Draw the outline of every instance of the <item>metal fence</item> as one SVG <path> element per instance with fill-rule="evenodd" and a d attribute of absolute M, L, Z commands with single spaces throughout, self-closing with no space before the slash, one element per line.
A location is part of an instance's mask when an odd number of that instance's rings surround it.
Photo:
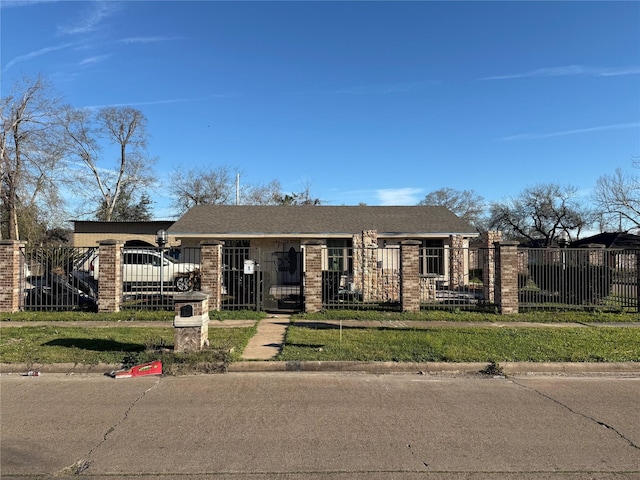
<path fill-rule="evenodd" d="M 401 309 L 400 298 L 400 248 L 388 247 L 380 249 L 366 249 L 347 247 L 324 247 L 322 257 L 322 306 L 326 309 L 363 309 L 396 310 Z"/>
<path fill-rule="evenodd" d="M 638 312 L 638 258 L 640 250 L 623 250 L 596 248 L 527 248 L 518 250 L 518 268 L 519 300 L 520 309 L 571 309 Z"/>
<path fill-rule="evenodd" d="M 160 309 L 173 310 L 174 294 L 201 289 L 200 263 L 200 247 L 161 248 L 148 246 L 150 247 L 124 247 L 122 255 L 122 269 L 123 295 L 121 309 Z M 99 284 L 99 259 L 94 259 L 90 265 L 91 271 Z"/>
<path fill-rule="evenodd" d="M 421 309 L 464 309 L 468 310 L 485 309 L 492 305 L 493 285 L 493 279 L 485 278 L 485 264 L 488 256 L 493 253 L 493 249 L 473 248 L 425 247 L 420 249 L 419 261 L 420 279 L 420 303 Z"/>
<path fill-rule="evenodd" d="M 20 272 L 20 285 L 23 293 L 20 306 L 24 310 L 38 310 L 43 311 L 68 310 L 97 311 L 97 297 L 98 285 L 89 272 L 89 266 L 91 259 L 97 254 L 97 247 L 78 248 L 74 247 L 22 247 L 23 267 Z"/>

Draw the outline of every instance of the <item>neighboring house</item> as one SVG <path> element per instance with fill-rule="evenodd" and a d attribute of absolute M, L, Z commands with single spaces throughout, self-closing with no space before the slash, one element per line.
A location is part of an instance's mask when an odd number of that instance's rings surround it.
<path fill-rule="evenodd" d="M 606 248 L 614 249 L 640 249 L 640 236 L 624 232 L 605 232 L 578 240 L 570 243 L 568 247 L 575 248 L 591 245 L 602 245 Z"/>
<path fill-rule="evenodd" d="M 72 245 L 78 247 L 90 247 L 97 246 L 98 242 L 105 240 L 119 240 L 125 242 L 127 246 L 137 247 L 150 246 L 156 246 L 155 238 L 158 230 L 168 230 L 174 221 L 120 222 L 88 221 L 74 220 L 74 231 L 72 241 Z M 175 238 L 169 237 L 169 246 L 174 246 L 176 243 Z"/>

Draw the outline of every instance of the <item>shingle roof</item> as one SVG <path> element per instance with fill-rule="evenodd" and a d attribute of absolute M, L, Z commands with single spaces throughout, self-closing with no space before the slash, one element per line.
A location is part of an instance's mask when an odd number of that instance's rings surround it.
<path fill-rule="evenodd" d="M 298 234 L 352 234 L 367 230 L 377 230 L 378 235 L 391 234 L 458 234 L 473 235 L 477 233 L 473 227 L 443 207 L 421 206 L 249 206 L 224 205 L 201 205 L 192 208 L 170 227 L 169 232 L 173 235 L 204 235 L 208 236 L 236 234 L 259 235 Z"/>

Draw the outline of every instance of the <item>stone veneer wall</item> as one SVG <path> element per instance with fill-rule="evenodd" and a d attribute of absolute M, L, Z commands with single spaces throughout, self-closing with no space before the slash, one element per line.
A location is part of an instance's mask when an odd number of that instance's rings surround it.
<path fill-rule="evenodd" d="M 496 303 L 495 294 L 495 277 L 496 273 L 495 264 L 495 254 L 496 248 L 495 244 L 502 241 L 502 232 L 498 231 L 488 231 L 481 234 L 482 248 L 484 253 L 483 258 L 483 264 L 482 268 L 483 274 L 483 295 L 485 302 L 492 304 Z"/>
<path fill-rule="evenodd" d="M 24 262 L 22 255 L 19 253 L 25 244 L 22 242 L 10 240 L 0 240 L 0 311 L 5 312 L 15 312 L 19 310 L 20 306 L 20 286 Z"/>
<path fill-rule="evenodd" d="M 357 289 L 362 289 L 362 297 L 365 302 L 378 300 L 379 296 L 380 278 L 378 274 L 378 238 L 376 230 L 367 230 L 352 236 L 353 254 L 353 281 Z"/>
<path fill-rule="evenodd" d="M 455 290 L 466 285 L 465 278 L 465 260 L 464 237 L 459 235 L 452 235 L 448 238 L 450 239 L 449 258 L 449 287 L 451 290 Z"/>
<path fill-rule="evenodd" d="M 98 290 L 98 312 L 119 312 L 121 307 L 123 282 L 122 277 L 122 252 L 124 243 L 117 240 L 105 240 L 99 243 L 99 278 L 100 286 Z"/>

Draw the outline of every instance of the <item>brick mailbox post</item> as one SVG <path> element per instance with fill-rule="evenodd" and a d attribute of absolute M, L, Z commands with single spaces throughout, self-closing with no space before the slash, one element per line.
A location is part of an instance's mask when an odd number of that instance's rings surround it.
<path fill-rule="evenodd" d="M 201 292 L 186 292 L 188 293 L 176 294 L 174 298 L 175 311 L 174 324 L 174 351 L 179 352 L 193 352 L 203 350 L 208 344 L 208 330 L 209 318 L 208 313 L 209 309 L 208 300 L 208 295 Z"/>

